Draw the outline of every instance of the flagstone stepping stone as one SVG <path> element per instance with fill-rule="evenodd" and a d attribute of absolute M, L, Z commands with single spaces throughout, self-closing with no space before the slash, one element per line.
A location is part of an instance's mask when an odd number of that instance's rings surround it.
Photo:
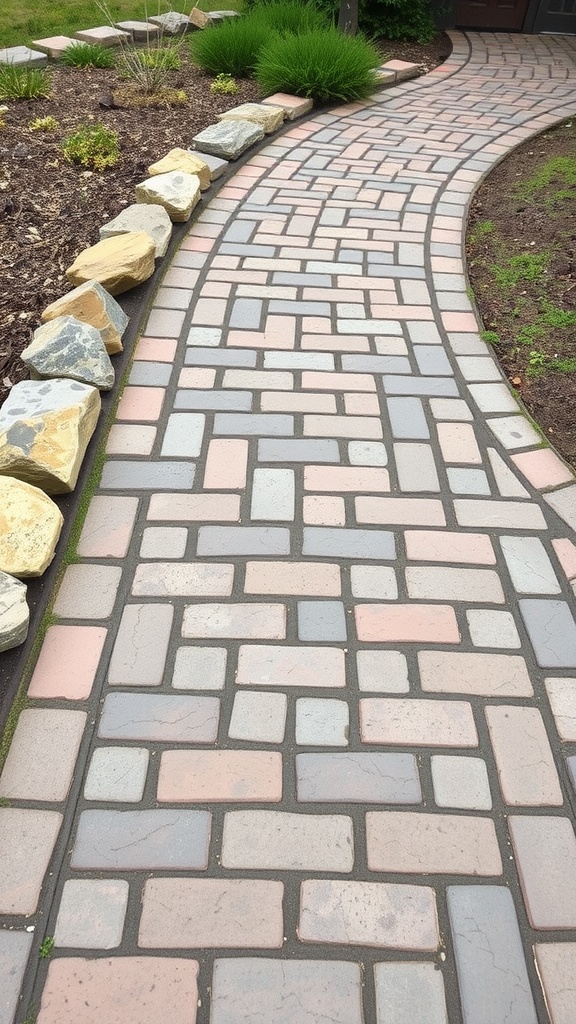
<path fill-rule="evenodd" d="M 33 45 L 39 50 L 43 52 L 53 59 L 59 59 L 67 48 L 75 42 L 71 37 L 60 35 L 33 41 Z"/>
<path fill-rule="evenodd" d="M 0 474 L 18 479 L 37 486 L 50 495 L 73 491 L 85 452 L 97 422 L 101 405 L 99 389 L 68 379 L 21 381 L 13 387 L 0 411 Z M 1 563 L 0 568 L 8 571 Z"/>
<path fill-rule="evenodd" d="M 47 55 L 42 52 L 33 50 L 26 46 L 17 46 L 0 49 L 0 63 L 9 64 L 20 67 L 43 67 L 47 65 L 48 59 Z"/>
<path fill-rule="evenodd" d="M 0 570 L 9 575 L 23 578 L 41 576 L 51 563 L 64 521 L 62 514 L 55 503 L 40 489 L 15 478 L 0 476 Z"/>
<path fill-rule="evenodd" d="M 44 324 L 34 332 L 32 342 L 21 354 L 22 361 L 30 368 L 32 379 L 60 378 L 68 378 L 92 385 L 102 390 L 109 390 L 114 384 L 114 371 L 99 330 L 73 316 L 60 316 Z"/>
<path fill-rule="evenodd" d="M 175 171 L 196 175 L 200 182 L 200 187 L 203 192 L 210 187 L 211 181 L 210 168 L 205 160 L 191 150 L 176 147 L 172 149 L 161 159 L 148 167 L 149 176 L 154 176 Z"/>
<path fill-rule="evenodd" d="M 313 109 L 313 100 L 310 98 L 297 97 L 290 94 L 280 92 L 272 95 L 262 100 L 262 104 L 282 108 L 288 120 L 293 120 L 307 113 Z"/>
<path fill-rule="evenodd" d="M 253 103 L 244 103 L 237 107 L 226 111 L 218 115 L 218 121 L 238 120 L 242 120 L 251 122 L 261 126 L 267 135 L 277 130 L 282 124 L 285 118 L 285 113 L 283 107 Z"/>
<path fill-rule="evenodd" d="M 209 167 L 211 181 L 214 181 L 221 177 L 229 165 L 229 161 L 218 157 L 214 155 L 194 149 L 190 149 L 187 151 L 193 153 L 204 163 Z"/>
<path fill-rule="evenodd" d="M 420 75 L 420 67 L 416 64 L 397 59 L 393 59 L 382 65 L 382 69 L 386 71 L 393 71 L 397 82 L 403 81 Z"/>
<path fill-rule="evenodd" d="M 16 578 L 0 570 L 0 653 L 18 646 L 23 643 L 27 636 L 29 623 L 29 610 L 26 599 L 27 587 Z"/>
<path fill-rule="evenodd" d="M 100 229 L 100 238 L 103 239 L 127 233 L 144 231 L 153 239 L 156 249 L 156 258 L 161 258 L 166 253 L 172 232 L 172 223 L 168 214 L 162 205 L 156 204 L 137 203 L 131 205 L 121 212 L 117 217 L 103 225 Z"/>
<path fill-rule="evenodd" d="M 146 20 L 159 27 L 161 33 L 169 35 L 177 35 L 185 33 L 191 26 L 187 16 L 174 11 L 170 11 L 166 13 L 152 16 Z"/>
<path fill-rule="evenodd" d="M 198 176 L 178 171 L 171 172 L 152 176 L 136 186 L 135 193 L 137 201 L 141 203 L 159 204 L 164 208 L 173 222 L 181 223 L 187 221 L 200 199 L 200 182 Z"/>
<path fill-rule="evenodd" d="M 131 38 L 130 33 L 121 30 L 109 25 L 76 31 L 73 38 L 91 44 L 97 43 L 107 47 L 117 46 L 124 42 L 128 42 Z"/>
<path fill-rule="evenodd" d="M 115 27 L 123 32 L 128 33 L 134 42 L 146 42 L 157 37 L 160 30 L 157 26 L 145 21 L 133 21 L 129 20 L 115 23 Z"/>
<path fill-rule="evenodd" d="M 153 239 L 144 231 L 127 233 L 107 238 L 82 251 L 66 272 L 67 279 L 77 286 L 91 280 L 97 280 L 112 295 L 118 295 L 147 280 L 154 273 L 156 245 Z"/>
<path fill-rule="evenodd" d="M 202 131 L 193 138 L 194 147 L 227 160 L 235 160 L 250 147 L 264 138 L 265 134 L 263 128 L 252 122 L 244 120 L 225 121 L 210 126 Z"/>
<path fill-rule="evenodd" d="M 90 324 L 99 330 L 108 354 L 114 354 L 123 351 L 122 337 L 130 320 L 119 305 L 97 280 L 89 280 L 50 304 L 41 315 L 41 321 L 46 322 L 62 315 L 71 315 L 82 321 Z"/>

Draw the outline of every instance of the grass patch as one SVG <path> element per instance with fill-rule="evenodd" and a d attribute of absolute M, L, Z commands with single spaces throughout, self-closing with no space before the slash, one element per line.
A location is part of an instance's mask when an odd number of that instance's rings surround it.
<path fill-rule="evenodd" d="M 477 222 L 468 234 L 468 239 L 471 244 L 477 244 L 479 243 L 488 236 L 493 234 L 495 230 L 495 225 L 493 221 L 489 220 Z"/>
<path fill-rule="evenodd" d="M 42 942 L 39 948 L 39 957 L 43 959 L 50 957 L 53 951 L 55 943 L 53 936 L 46 936 Z"/>
<path fill-rule="evenodd" d="M 69 67 L 81 68 L 111 68 L 115 63 L 115 58 L 112 50 L 98 43 L 92 44 L 80 42 L 74 42 L 64 50 L 60 59 L 62 64 Z"/>
<path fill-rule="evenodd" d="M 281 91 L 304 97 L 312 97 L 319 103 L 365 99 L 373 90 L 377 81 L 375 71 L 381 61 L 378 51 L 361 36 L 350 37 L 332 28 L 327 30 L 318 30 L 297 36 L 275 37 L 261 53 L 257 63 L 256 76 L 258 83 L 265 94 Z"/>
<path fill-rule="evenodd" d="M 553 207 L 561 203 L 565 200 L 576 199 L 576 156 L 555 156 L 542 163 L 533 175 L 525 180 L 518 183 L 515 189 L 515 196 L 530 203 L 542 198 L 548 207 Z M 544 194 L 554 186 L 549 196 Z"/>
<path fill-rule="evenodd" d="M 49 97 L 51 93 L 51 82 L 49 74 L 46 70 L 39 68 L 18 67 L 12 64 L 1 64 L 0 69 L 0 100 L 29 100 Z"/>
<path fill-rule="evenodd" d="M 554 306 L 547 300 L 543 300 L 541 310 L 531 323 L 523 325 L 518 332 L 516 339 L 518 343 L 531 346 L 547 336 L 550 331 L 558 331 L 573 330 L 576 326 L 576 312 L 570 312 Z"/>
<path fill-rule="evenodd" d="M 535 283 L 541 281 L 547 270 L 550 263 L 551 251 L 544 251 L 539 253 L 523 253 L 506 258 L 500 263 L 495 265 L 493 269 L 494 278 L 498 286 L 504 290 L 512 289 L 522 282 L 530 282 Z"/>

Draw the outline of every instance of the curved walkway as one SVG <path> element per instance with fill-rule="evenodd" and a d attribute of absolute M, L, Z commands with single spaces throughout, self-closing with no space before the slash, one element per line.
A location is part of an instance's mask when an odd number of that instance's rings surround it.
<path fill-rule="evenodd" d="M 571 580 L 576 577 L 576 488 L 570 474 L 522 415 L 479 335 L 462 265 L 462 220 L 479 178 L 513 145 L 576 110 L 575 39 L 457 34 L 452 58 L 425 78 L 297 124 L 246 163 L 196 220 L 160 287 L 108 440 L 106 465 L 79 542 L 80 561 L 68 566 L 0 786 L 0 965 L 11 965 L 0 1001 L 0 1024 L 294 1024 L 574 1024 L 576 1000 L 576 841 L 573 828 L 576 774 L 576 630 Z"/>

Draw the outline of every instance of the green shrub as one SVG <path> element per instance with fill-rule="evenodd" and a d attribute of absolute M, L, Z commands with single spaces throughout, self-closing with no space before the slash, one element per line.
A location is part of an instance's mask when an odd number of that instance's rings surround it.
<path fill-rule="evenodd" d="M 92 44 L 80 42 L 74 42 L 64 50 L 60 59 L 63 64 L 69 67 L 84 68 L 107 68 L 114 65 L 114 56 L 111 50 L 98 43 Z"/>
<path fill-rule="evenodd" d="M 254 0 L 251 6 L 251 12 L 244 17 L 252 18 L 255 14 L 261 22 L 268 24 L 271 31 L 281 34 L 300 34 L 318 29 L 330 27 L 332 20 L 329 15 L 307 0 L 300 2 L 296 0 Z"/>
<path fill-rule="evenodd" d="M 261 20 L 257 12 L 243 17 L 226 19 L 221 25 L 210 27 L 194 34 L 191 39 L 191 52 L 193 60 L 202 68 L 214 74 L 222 73 L 237 77 L 249 77 L 253 75 L 259 53 L 269 40 L 271 35 L 269 25 L 265 20 Z"/>
<path fill-rule="evenodd" d="M 50 115 L 40 118 L 36 118 L 29 122 L 28 127 L 31 131 L 54 131 L 58 129 L 60 125 L 57 119 Z"/>
<path fill-rule="evenodd" d="M 352 37 L 344 35 L 335 28 L 319 30 L 298 36 L 274 37 L 261 53 L 257 63 L 256 76 L 258 83 L 265 94 L 281 91 L 304 97 L 311 97 L 320 103 L 341 100 L 361 99 L 367 97 L 375 87 L 376 81 L 375 69 L 379 66 L 381 59 L 376 49 L 361 36 Z"/>
<path fill-rule="evenodd" d="M 67 138 L 63 146 L 63 152 L 67 160 L 84 167 L 100 171 L 117 163 L 120 155 L 117 133 L 101 124 L 88 126 L 84 126 Z"/>
<path fill-rule="evenodd" d="M 43 69 L 16 66 L 9 63 L 0 65 L 0 99 L 25 99 L 48 98 L 51 93 L 51 84 L 49 74 Z"/>
<path fill-rule="evenodd" d="M 239 88 L 233 77 L 230 74 L 222 73 L 216 76 L 210 87 L 211 92 L 215 94 L 234 94 L 238 92 Z"/>

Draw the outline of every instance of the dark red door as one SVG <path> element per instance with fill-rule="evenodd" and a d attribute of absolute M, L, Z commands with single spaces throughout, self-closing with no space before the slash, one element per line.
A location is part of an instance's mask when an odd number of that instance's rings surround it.
<path fill-rule="evenodd" d="M 457 0 L 456 7 L 456 23 L 458 27 L 469 28 L 488 29 L 496 31 L 518 31 L 522 28 L 529 0 Z"/>

